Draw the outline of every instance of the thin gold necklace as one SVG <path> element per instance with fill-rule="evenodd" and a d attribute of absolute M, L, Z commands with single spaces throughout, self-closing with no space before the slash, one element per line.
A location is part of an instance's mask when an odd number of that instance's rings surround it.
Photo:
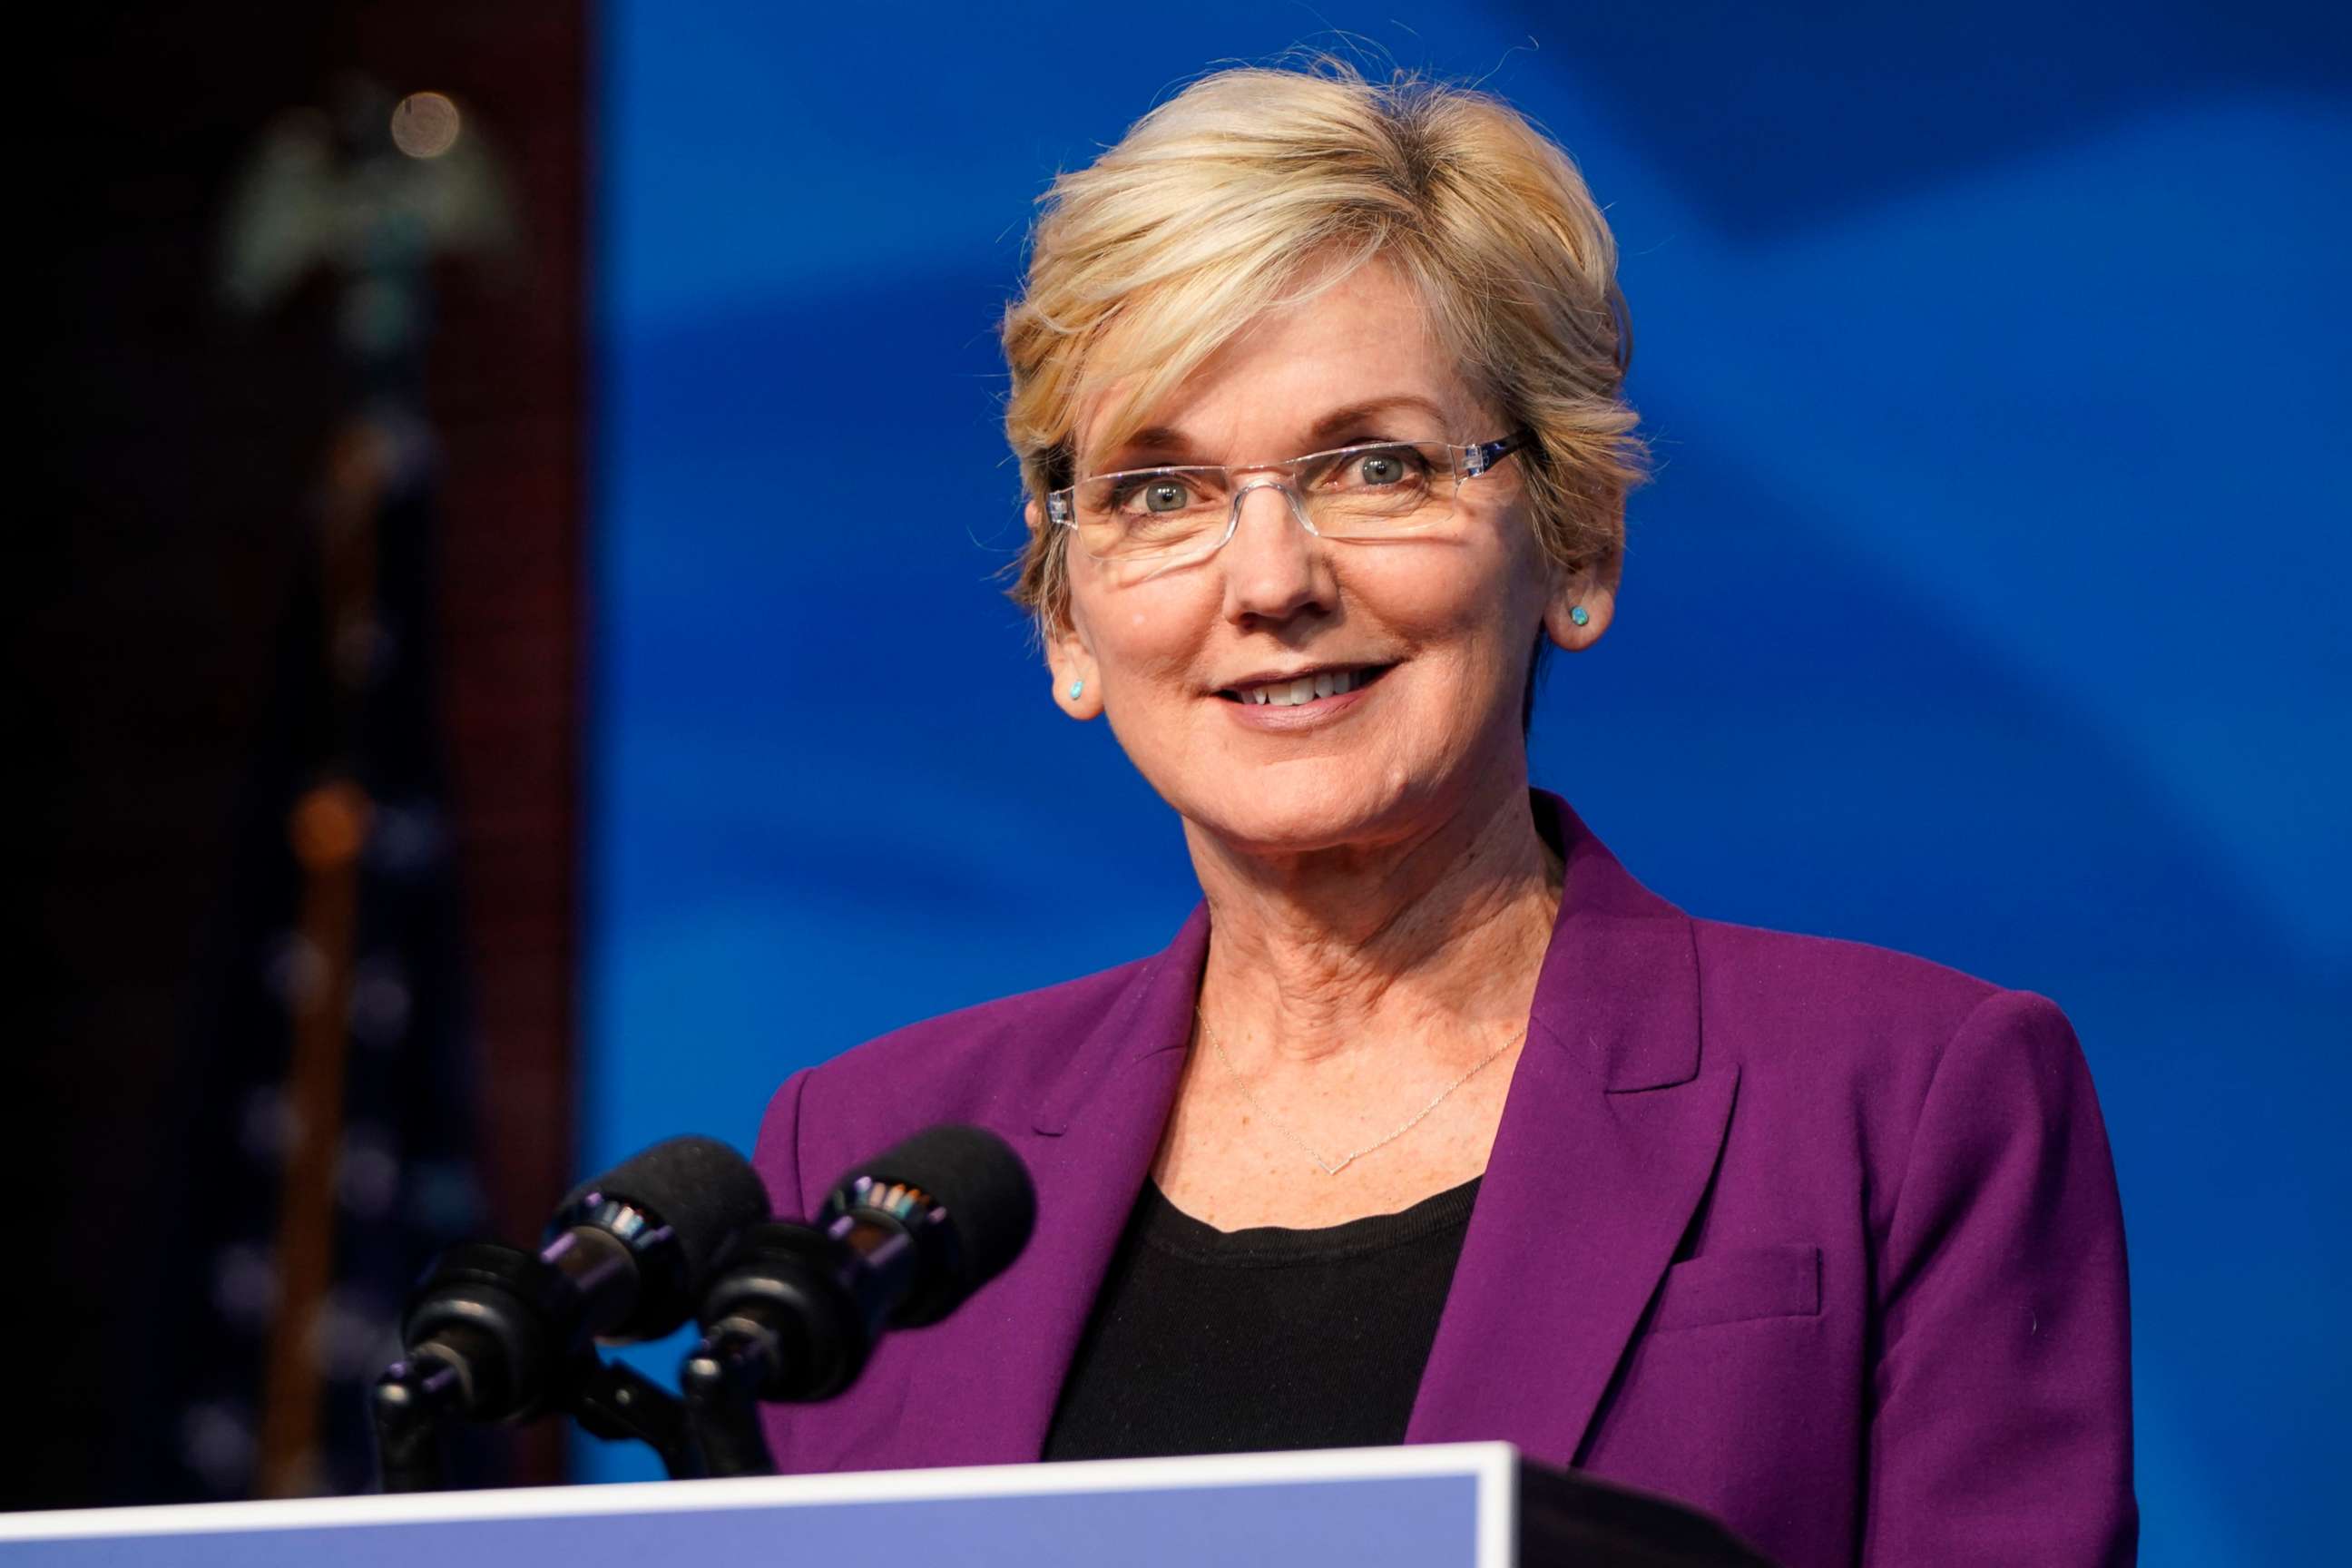
<path fill-rule="evenodd" d="M 1427 1118 L 1449 1097 L 1526 1037 L 1524 1026 L 1517 1034 L 1448 1085 L 1417 1112 L 1388 1134 L 1334 1161 L 1325 1157 L 1257 1098 L 1234 1065 L 1204 1014 L 1196 1009 L 1196 1016 L 1221 1063 L 1250 1106 L 1304 1153 L 1328 1176 L 1334 1176 L 1360 1159 L 1402 1137 Z"/>

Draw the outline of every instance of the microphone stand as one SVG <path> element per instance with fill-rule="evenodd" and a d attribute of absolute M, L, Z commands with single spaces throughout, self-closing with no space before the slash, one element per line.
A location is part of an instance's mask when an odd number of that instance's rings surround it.
<path fill-rule="evenodd" d="M 655 1449 L 669 1479 L 702 1479 L 710 1473 L 695 1445 L 685 1408 L 677 1397 L 625 1363 L 604 1361 L 591 1352 L 583 1357 L 557 1405 L 591 1435 L 604 1441 L 639 1440 Z"/>
<path fill-rule="evenodd" d="M 713 1330 L 682 1365 L 679 1381 L 684 1396 L 685 1416 L 709 1476 L 721 1478 L 772 1474 L 775 1467 L 759 1415 L 761 1390 L 770 1376 L 775 1346 L 772 1337 L 729 1323 Z"/>
<path fill-rule="evenodd" d="M 370 1405 L 377 1440 L 380 1484 L 385 1493 L 409 1493 L 448 1489 L 446 1444 L 462 1414 L 462 1380 L 455 1366 L 436 1357 L 423 1357 L 394 1363 L 373 1384 Z M 586 1352 L 569 1366 L 550 1404 L 601 1441 L 642 1440 L 659 1456 L 671 1479 L 700 1479 L 714 1472 L 705 1465 L 682 1401 L 635 1369 Z"/>
<path fill-rule="evenodd" d="M 379 1487 L 384 1493 L 414 1493 L 448 1489 L 446 1443 L 460 1409 L 463 1379 L 455 1365 L 436 1356 L 394 1363 L 373 1385 L 370 1397 L 371 1416 L 376 1440 Z"/>

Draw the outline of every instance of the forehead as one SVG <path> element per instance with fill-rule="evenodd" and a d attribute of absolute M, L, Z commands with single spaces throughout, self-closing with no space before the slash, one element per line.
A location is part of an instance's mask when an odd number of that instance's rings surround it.
<path fill-rule="evenodd" d="M 1309 277 L 1290 300 L 1264 310 L 1237 329 L 1150 408 L 1127 407 L 1143 370 L 1112 378 L 1081 402 L 1076 440 L 1082 471 L 1097 471 L 1127 457 L 1172 453 L 1231 460 L 1285 456 L 1333 434 L 1327 416 L 1340 410 L 1381 404 L 1392 428 L 1340 433 L 1466 441 L 1480 412 L 1422 293 L 1391 265 L 1376 258 L 1347 269 Z M 1113 341 L 1108 356 L 1116 363 L 1121 345 Z"/>

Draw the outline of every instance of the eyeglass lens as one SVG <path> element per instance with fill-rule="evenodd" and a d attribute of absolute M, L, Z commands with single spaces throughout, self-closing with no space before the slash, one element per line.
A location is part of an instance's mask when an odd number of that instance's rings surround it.
<path fill-rule="evenodd" d="M 1136 559 L 1173 554 L 1221 542 L 1232 521 L 1236 490 L 1264 486 L 1279 474 L 1318 532 L 1335 538 L 1362 538 L 1426 527 L 1451 514 L 1455 492 L 1454 453 L 1442 442 L 1360 446 L 1237 471 L 1213 466 L 1181 466 L 1097 475 L 1080 481 L 1073 489 L 1074 521 L 1082 548 L 1098 559 Z"/>

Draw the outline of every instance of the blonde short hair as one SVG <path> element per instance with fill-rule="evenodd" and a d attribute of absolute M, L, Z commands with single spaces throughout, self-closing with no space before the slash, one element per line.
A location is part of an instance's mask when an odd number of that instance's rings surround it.
<path fill-rule="evenodd" d="M 1046 493 L 1072 482 L 1080 410 L 1120 384 L 1118 400 L 1099 409 L 1103 444 L 1125 441 L 1180 383 L 1258 314 L 1376 258 L 1398 268 L 1428 301 L 1434 329 L 1475 392 L 1536 440 L 1520 458 L 1538 542 L 1566 570 L 1612 569 L 1622 546 L 1624 497 L 1643 477 L 1645 453 L 1622 391 L 1631 331 L 1615 280 L 1616 247 L 1603 216 L 1567 153 L 1507 103 L 1480 91 L 1408 76 L 1370 82 L 1344 62 L 1324 59 L 1305 69 L 1243 68 L 1212 73 L 1146 115 L 1094 163 L 1055 180 L 1032 235 L 1026 289 L 1007 308 L 1001 332 L 1011 376 L 1004 426 L 1034 510 L 1013 595 L 1050 629 L 1066 619 L 1068 586 L 1063 531 L 1045 520 Z M 1488 440 L 1504 431 L 1453 431 L 1454 440 Z"/>

